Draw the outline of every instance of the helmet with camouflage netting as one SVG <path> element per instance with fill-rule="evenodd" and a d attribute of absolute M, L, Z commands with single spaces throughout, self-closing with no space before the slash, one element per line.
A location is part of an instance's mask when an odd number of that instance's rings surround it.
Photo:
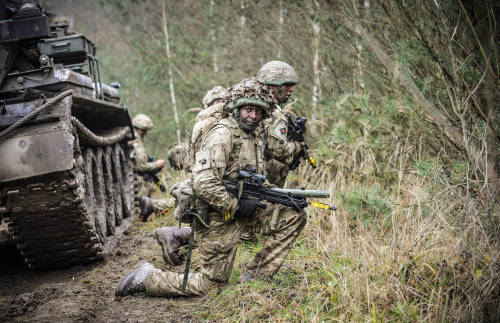
<path fill-rule="evenodd" d="M 264 117 L 268 117 L 272 109 L 274 109 L 277 104 L 277 102 L 273 95 L 267 86 L 254 78 L 245 79 L 240 82 L 231 88 L 229 90 L 225 97 L 225 104 L 224 109 L 230 114 L 238 120 L 239 118 L 239 107 L 247 105 L 256 106 L 262 108 L 264 112 Z"/>
<path fill-rule="evenodd" d="M 151 119 L 147 116 L 143 114 L 138 114 L 132 119 L 132 123 L 133 127 L 143 130 L 151 130 L 153 127 L 153 123 Z"/>
<path fill-rule="evenodd" d="M 261 82 L 268 85 L 282 86 L 285 85 L 294 85 L 298 83 L 298 77 L 296 72 L 293 67 L 286 63 L 281 61 L 272 61 L 267 63 L 262 66 L 258 73 L 257 79 Z"/>
<path fill-rule="evenodd" d="M 212 89 L 207 92 L 202 101 L 203 104 L 205 108 L 211 105 L 213 101 L 217 100 L 218 99 L 224 99 L 224 97 L 227 93 L 227 90 L 223 87 L 219 85 Z"/>

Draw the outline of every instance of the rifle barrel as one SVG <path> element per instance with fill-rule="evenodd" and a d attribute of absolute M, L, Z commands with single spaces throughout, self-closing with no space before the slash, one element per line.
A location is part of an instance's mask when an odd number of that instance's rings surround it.
<path fill-rule="evenodd" d="M 294 189 L 290 189 L 272 188 L 271 190 L 282 193 L 289 194 L 293 196 L 300 196 L 311 197 L 322 198 L 326 198 L 330 197 L 330 192 L 326 190 L 310 190 Z"/>

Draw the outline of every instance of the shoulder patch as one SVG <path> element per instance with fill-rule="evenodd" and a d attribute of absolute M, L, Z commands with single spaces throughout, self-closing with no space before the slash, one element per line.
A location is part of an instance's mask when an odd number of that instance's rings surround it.
<path fill-rule="evenodd" d="M 280 129 L 280 133 L 283 135 L 286 135 L 287 129 L 284 127 Z"/>
<path fill-rule="evenodd" d="M 209 168 L 211 167 L 210 152 L 209 150 L 203 150 L 198 152 L 197 152 L 195 156 L 195 163 L 193 169 L 193 173 L 196 173 Z"/>

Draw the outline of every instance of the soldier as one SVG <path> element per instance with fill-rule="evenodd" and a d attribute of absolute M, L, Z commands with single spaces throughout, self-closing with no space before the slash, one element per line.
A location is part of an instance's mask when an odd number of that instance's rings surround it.
<path fill-rule="evenodd" d="M 205 109 L 199 112 L 196 118 L 196 122 L 193 128 L 191 139 L 190 148 L 192 152 L 198 151 L 201 144 L 201 140 L 209 129 L 211 125 L 221 119 L 224 102 L 224 98 L 228 91 L 223 87 L 221 86 L 217 86 L 207 92 L 203 99 L 203 102 Z"/>
<path fill-rule="evenodd" d="M 267 164 L 267 175 L 269 182 L 280 187 L 284 186 L 289 170 L 288 166 L 301 149 L 300 143 L 287 141 L 287 122 L 286 117 L 279 105 L 272 113 L 271 117 L 264 121 L 264 127 L 266 130 L 267 138 L 266 157 L 270 160 Z M 268 86 L 271 90 L 276 100 L 281 104 L 285 104 L 289 99 L 294 91 L 294 87 L 298 82 L 298 77 L 293 67 L 286 63 L 281 61 L 271 61 L 262 66 L 258 73 L 257 79 Z"/>
<path fill-rule="evenodd" d="M 199 150 L 204 137 L 213 124 L 221 119 L 224 105 L 224 98 L 228 91 L 223 87 L 219 85 L 207 92 L 202 101 L 205 110 L 200 111 L 196 118 L 196 122 L 193 128 L 189 149 L 186 153 L 188 157 L 187 167 L 181 166 L 191 173 L 191 167 L 194 163 L 194 153 Z M 188 228 L 166 227 L 162 227 L 155 230 L 155 236 L 162 249 L 163 258 L 166 264 L 174 266 L 180 264 L 181 262 L 178 256 L 178 251 L 181 246 L 188 244 L 191 230 Z M 179 161 L 182 157 L 181 147 L 175 146 L 179 148 L 169 151 L 169 160 L 170 164 L 180 165 Z"/>
<path fill-rule="evenodd" d="M 178 171 L 189 168 L 189 155 L 188 150 L 189 148 L 187 144 L 181 144 L 175 146 L 168 151 L 168 160 L 171 167 Z"/>
<path fill-rule="evenodd" d="M 173 200 L 169 199 L 152 199 L 148 197 L 154 192 L 155 188 L 152 182 L 146 182 L 143 176 L 157 174 L 164 166 L 166 162 L 162 159 L 155 161 L 149 161 L 149 157 L 144 146 L 143 139 L 146 136 L 147 132 L 153 128 L 153 122 L 149 117 L 143 114 L 138 114 L 132 119 L 132 124 L 137 135 L 135 140 L 129 142 L 129 144 L 134 150 L 135 165 L 138 172 L 141 176 L 138 177 L 140 189 L 139 190 L 139 195 L 141 198 L 141 216 L 144 222 L 153 211 L 157 212 L 173 206 Z"/>
<path fill-rule="evenodd" d="M 255 277 L 268 278 L 274 275 L 281 266 L 293 244 L 306 223 L 306 215 L 291 208 L 267 204 L 265 209 L 257 209 L 258 201 L 239 199 L 229 194 L 221 180 L 235 180 L 239 170 L 254 167 L 259 172 L 265 172 L 265 162 L 262 151 L 264 136 L 260 121 L 268 114 L 274 99 L 267 89 L 255 82 L 241 82 L 229 91 L 229 99 L 224 108 L 230 115 L 216 123 L 207 135 L 195 157 L 195 165 L 193 170 L 194 190 L 197 197 L 207 203 L 215 211 L 210 214 L 210 227 L 197 228 L 196 238 L 199 242 L 201 261 L 201 272 L 190 273 L 187 282 L 186 290 L 182 292 L 183 275 L 167 271 L 161 271 L 145 261 L 139 263 L 136 269 L 121 279 L 115 291 L 116 296 L 123 296 L 142 291 L 155 296 L 188 296 L 205 294 L 211 287 L 220 283 L 227 283 L 235 260 L 237 245 L 241 234 L 250 221 L 266 222 L 274 209 L 279 208 L 280 222 L 273 235 L 268 237 L 262 248 L 247 266 L 242 280 L 246 281 Z"/>
<path fill-rule="evenodd" d="M 266 132 L 266 148 L 265 152 L 267 177 L 269 182 L 283 188 L 289 172 L 289 165 L 302 148 L 298 142 L 287 142 L 287 122 L 285 114 L 279 106 L 275 105 L 270 118 L 266 118 L 262 122 Z M 289 100 L 298 81 L 297 73 L 289 64 L 279 61 L 271 61 L 262 66 L 258 73 L 257 80 L 269 87 L 274 97 L 280 104 L 284 104 Z M 190 228 L 161 227 L 155 231 L 155 236 L 162 249 L 163 258 L 167 264 L 172 265 L 181 264 L 177 254 L 180 247 L 187 244 L 189 240 Z M 199 150 L 206 125 L 214 122 L 214 117 L 197 122 L 193 129 L 191 150 L 195 152 Z M 252 222 L 241 236 L 244 241 L 255 241 L 255 233 L 270 233 L 270 225 L 260 226 Z M 273 216 L 277 220 L 277 214 Z"/>

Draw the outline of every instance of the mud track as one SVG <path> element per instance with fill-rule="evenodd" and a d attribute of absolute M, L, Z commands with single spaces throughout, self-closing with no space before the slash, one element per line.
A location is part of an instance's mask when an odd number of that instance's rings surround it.
<path fill-rule="evenodd" d="M 153 230 L 156 223 L 142 223 L 136 221 L 126 234 L 119 239 L 117 248 L 102 261 L 90 265 L 73 267 L 63 270 L 44 272 L 34 272 L 25 267 L 23 260 L 15 249 L 1 250 L 2 260 L 0 264 L 0 322 L 73 322 L 77 321 L 110 322 L 180 322 L 199 321 L 192 314 L 199 304 L 203 303 L 204 298 L 152 298 L 142 295 L 118 299 L 114 298 L 114 289 L 119 279 L 125 274 L 142 258 L 154 263 L 158 267 L 162 267 L 161 249 L 154 239 Z M 178 267 L 173 269 L 181 272 L 183 268 Z"/>

